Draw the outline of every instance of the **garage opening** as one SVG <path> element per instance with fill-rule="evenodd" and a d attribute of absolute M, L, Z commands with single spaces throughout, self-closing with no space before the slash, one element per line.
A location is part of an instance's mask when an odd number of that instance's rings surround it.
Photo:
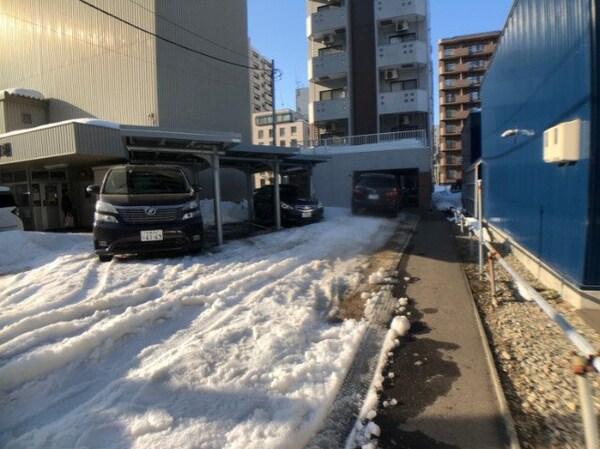
<path fill-rule="evenodd" d="M 353 187 L 357 182 L 359 177 L 364 174 L 378 173 L 395 175 L 401 194 L 401 207 L 419 207 L 419 169 L 385 169 L 383 170 L 353 171 Z"/>

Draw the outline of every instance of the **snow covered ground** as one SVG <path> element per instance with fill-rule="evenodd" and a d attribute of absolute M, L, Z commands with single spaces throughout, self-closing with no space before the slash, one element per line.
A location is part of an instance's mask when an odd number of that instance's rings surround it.
<path fill-rule="evenodd" d="M 347 210 L 328 209 L 325 222 L 229 243 L 216 252 L 183 257 L 151 259 L 128 258 L 101 265 L 91 251 L 90 234 L 56 234 L 13 231 L 0 234 L 0 447 L 13 448 L 301 448 L 320 427 L 346 373 L 366 327 L 365 322 L 332 323 L 329 318 L 341 293 L 360 281 L 358 272 L 370 253 L 388 240 L 396 225 L 390 219 L 350 216 Z"/>

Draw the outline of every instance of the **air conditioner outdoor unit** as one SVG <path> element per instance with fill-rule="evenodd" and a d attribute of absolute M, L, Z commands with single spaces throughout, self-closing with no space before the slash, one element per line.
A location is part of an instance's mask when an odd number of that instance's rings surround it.
<path fill-rule="evenodd" d="M 399 117 L 399 124 L 402 125 L 406 125 L 410 124 L 410 116 L 406 115 L 404 115 Z"/>
<path fill-rule="evenodd" d="M 395 22 L 395 31 L 400 32 L 404 32 L 409 30 L 409 25 L 407 21 L 398 21 L 400 22 Z"/>
<path fill-rule="evenodd" d="M 390 80 L 397 79 L 399 76 L 398 70 L 396 69 L 389 69 L 384 71 L 384 79 L 386 80 Z"/>

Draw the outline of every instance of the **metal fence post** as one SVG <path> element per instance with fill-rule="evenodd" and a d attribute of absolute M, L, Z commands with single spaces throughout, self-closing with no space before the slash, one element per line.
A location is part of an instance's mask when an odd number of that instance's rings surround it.
<path fill-rule="evenodd" d="M 591 367 L 589 366 L 585 357 L 578 355 L 574 355 L 573 370 L 576 376 L 578 389 L 580 398 L 581 412 L 587 449 L 600 449 L 600 443 L 598 435 L 598 428 L 596 412 L 593 396 L 592 385 L 587 373 Z"/>
<path fill-rule="evenodd" d="M 483 272 L 483 261 L 484 257 L 483 252 L 484 251 L 483 246 L 483 228 L 482 205 L 482 181 L 477 179 L 477 204 L 479 231 L 479 275 L 481 279 Z"/>

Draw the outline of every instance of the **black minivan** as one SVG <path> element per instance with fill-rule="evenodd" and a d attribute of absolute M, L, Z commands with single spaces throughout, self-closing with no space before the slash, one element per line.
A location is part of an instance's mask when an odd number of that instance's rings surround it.
<path fill-rule="evenodd" d="M 115 254 L 141 254 L 166 251 L 196 251 L 201 249 L 204 243 L 204 232 L 203 221 L 197 196 L 198 189 L 191 186 L 184 172 L 180 167 L 169 165 L 123 165 L 110 168 L 105 176 L 101 186 L 93 185 L 88 187 L 88 192 L 100 194 L 95 208 L 93 234 L 95 252 L 101 261 L 110 261 Z"/>

